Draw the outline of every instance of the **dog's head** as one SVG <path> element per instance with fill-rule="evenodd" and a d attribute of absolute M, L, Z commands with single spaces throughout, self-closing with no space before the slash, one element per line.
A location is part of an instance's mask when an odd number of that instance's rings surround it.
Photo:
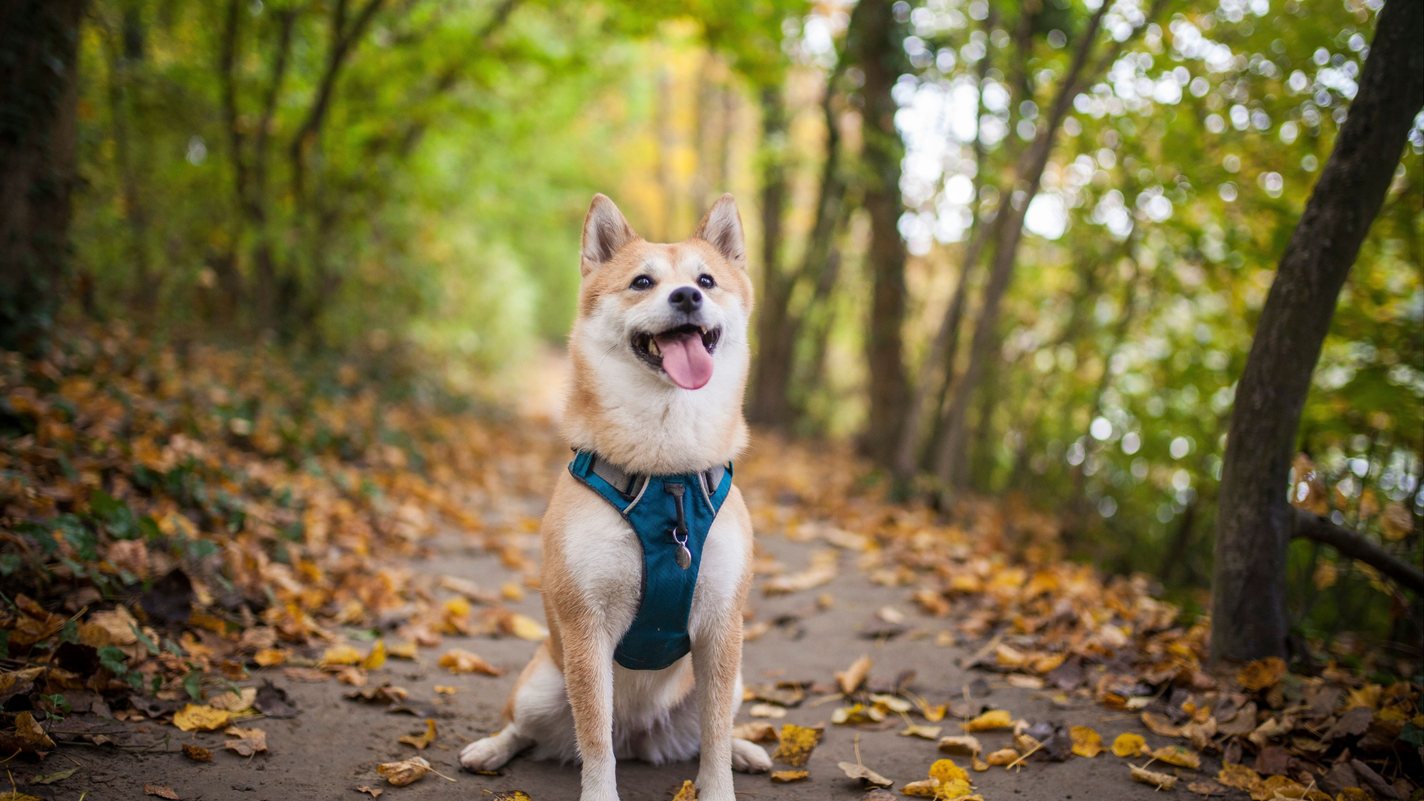
<path fill-rule="evenodd" d="M 747 327 L 753 304 L 752 283 L 747 273 L 744 237 L 735 202 L 729 194 L 718 200 L 689 239 L 672 245 L 642 241 L 609 198 L 597 194 L 586 218 L 582 237 L 579 310 L 570 339 L 572 379 L 562 427 L 574 447 L 590 450 L 634 472 L 660 474 L 702 470 L 731 458 L 746 444 L 747 434 L 741 410 L 750 361 Z"/>
<path fill-rule="evenodd" d="M 747 321 L 752 307 L 752 285 L 747 273 L 744 238 L 737 207 L 730 193 L 718 200 L 689 239 L 677 244 L 652 244 L 638 237 L 613 202 L 602 194 L 595 196 L 584 225 L 581 252 L 580 333 L 596 341 L 610 359 L 623 360 L 681 390 L 699 390 L 714 380 L 720 370 L 745 370 L 742 359 L 722 359 L 721 354 L 745 350 Z"/>

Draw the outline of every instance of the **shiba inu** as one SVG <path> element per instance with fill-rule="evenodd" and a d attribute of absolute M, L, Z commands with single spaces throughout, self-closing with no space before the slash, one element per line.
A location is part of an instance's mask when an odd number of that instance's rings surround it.
<path fill-rule="evenodd" d="M 470 770 L 494 770 L 527 748 L 534 759 L 582 760 L 582 801 L 617 800 L 615 765 L 618 758 L 638 758 L 655 764 L 701 756 L 696 785 L 703 801 L 734 801 L 731 771 L 762 772 L 771 766 L 762 747 L 730 735 L 741 696 L 742 609 L 752 578 L 752 525 L 741 494 L 732 482 L 732 460 L 747 442 L 747 429 L 741 411 L 750 358 L 747 329 L 754 301 L 740 217 L 731 194 L 718 200 L 689 239 L 674 245 L 642 241 L 610 199 L 596 194 L 583 225 L 578 312 L 569 340 L 572 379 L 563 421 L 564 434 L 578 454 L 556 485 L 542 525 L 542 591 L 550 636 L 523 670 L 506 706 L 504 730 L 463 748 L 460 763 Z"/>

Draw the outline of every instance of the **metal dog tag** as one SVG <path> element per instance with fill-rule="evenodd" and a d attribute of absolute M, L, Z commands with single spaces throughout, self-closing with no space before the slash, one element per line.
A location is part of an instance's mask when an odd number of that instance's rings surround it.
<path fill-rule="evenodd" d="M 688 548 L 683 543 L 678 543 L 675 553 L 675 559 L 676 563 L 680 569 L 687 570 L 691 565 L 692 557 Z"/>

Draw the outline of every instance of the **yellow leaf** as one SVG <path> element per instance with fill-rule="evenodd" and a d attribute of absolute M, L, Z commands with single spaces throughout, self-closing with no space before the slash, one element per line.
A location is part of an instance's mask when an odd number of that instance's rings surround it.
<path fill-rule="evenodd" d="M 968 773 L 949 759 L 939 759 L 933 763 L 928 772 L 929 778 L 945 784 L 955 780 L 961 780 L 967 783 L 969 779 Z"/>
<path fill-rule="evenodd" d="M 949 736 L 939 739 L 938 749 L 945 753 L 966 756 L 974 756 L 981 752 L 983 747 L 979 740 L 971 735 L 962 735 L 960 736 Z"/>
<path fill-rule="evenodd" d="M 1217 775 L 1217 781 L 1222 785 L 1250 792 L 1260 787 L 1262 779 L 1254 770 L 1246 766 L 1227 762 Z"/>
<path fill-rule="evenodd" d="M 1268 689 L 1276 684 L 1285 676 L 1287 669 L 1283 660 L 1277 657 L 1269 657 L 1264 659 L 1252 662 L 1241 669 L 1238 673 L 1237 679 L 1245 689 L 1253 692 Z"/>
<path fill-rule="evenodd" d="M 979 732 L 1011 727 L 1013 723 L 1010 713 L 1005 710 L 990 710 L 967 722 L 960 724 L 966 732 Z"/>
<path fill-rule="evenodd" d="M 181 710 L 174 715 L 174 723 L 181 731 L 213 731 L 227 725 L 231 719 L 231 713 L 225 710 L 216 709 L 209 706 L 188 704 Z"/>
<path fill-rule="evenodd" d="M 998 750 L 987 755 L 985 759 L 986 764 L 990 766 L 1007 766 L 1020 758 L 1020 752 L 1013 748 L 1007 747 Z"/>
<path fill-rule="evenodd" d="M 1148 751 L 1144 738 L 1140 735 L 1132 733 L 1122 733 L 1115 739 L 1111 749 L 1114 755 L 1125 758 L 1147 753 Z"/>
<path fill-rule="evenodd" d="M 1091 728 L 1083 726 L 1074 726 L 1069 730 L 1072 741 L 1072 752 L 1077 755 L 1088 758 L 1093 758 L 1104 750 L 1103 742 L 1100 734 Z"/>
<path fill-rule="evenodd" d="M 684 783 L 673 798 L 672 801 L 697 801 L 697 792 L 694 782 L 690 780 L 685 780 Z"/>
<path fill-rule="evenodd" d="M 383 639 L 377 639 L 371 651 L 360 663 L 361 667 L 368 670 L 378 668 L 383 665 L 387 657 L 387 653 Z"/>
<path fill-rule="evenodd" d="M 433 742 L 437 734 L 435 719 L 426 718 L 427 729 L 422 735 L 406 735 L 398 738 L 398 742 L 408 744 L 422 750 Z"/>
<path fill-rule="evenodd" d="M 503 671 L 492 666 L 479 656 L 463 649 L 456 648 L 448 651 L 440 657 L 438 664 L 455 674 L 468 673 L 478 673 L 490 676 L 497 676 L 502 675 Z"/>
<path fill-rule="evenodd" d="M 862 655 L 845 671 L 839 671 L 835 673 L 835 677 L 843 693 L 849 694 L 855 691 L 864 680 L 873 663 L 868 655 Z"/>
<path fill-rule="evenodd" d="M 1154 759 L 1176 766 L 1199 769 L 1201 765 L 1201 760 L 1199 755 L 1186 747 L 1178 745 L 1173 745 L 1156 749 L 1151 753 Z"/>
<path fill-rule="evenodd" d="M 357 649 L 347 644 L 329 647 L 324 652 L 320 663 L 322 667 L 343 666 L 352 666 L 357 665 L 361 662 L 363 657 Z"/>
<path fill-rule="evenodd" d="M 243 688 L 238 692 L 229 691 L 210 698 L 207 705 L 215 709 L 227 711 L 234 714 L 243 712 L 251 708 L 257 695 L 257 688 Z"/>
<path fill-rule="evenodd" d="M 258 650 L 254 656 L 254 660 L 259 666 L 268 667 L 279 666 L 285 662 L 289 656 L 289 652 L 284 649 L 272 648 Z"/>
<path fill-rule="evenodd" d="M 818 744 L 822 735 L 821 730 L 786 723 L 781 729 L 778 747 L 771 758 L 796 768 L 803 767 Z"/>
<path fill-rule="evenodd" d="M 535 619 L 523 614 L 516 613 L 511 616 L 510 625 L 512 633 L 518 638 L 531 641 L 541 642 L 547 638 L 549 633 L 547 629 Z"/>
<path fill-rule="evenodd" d="M 414 660 L 417 656 L 417 644 L 413 642 L 403 642 L 392 645 L 388 650 L 389 657 L 409 660 Z"/>
<path fill-rule="evenodd" d="M 772 772 L 770 777 L 772 782 L 779 783 L 788 783 L 806 780 L 809 776 L 809 771 L 805 770 L 785 770 Z"/>
<path fill-rule="evenodd" d="M 442 685 L 434 685 L 434 691 L 438 694 L 452 695 L 456 693 L 458 688 L 454 686 Z"/>

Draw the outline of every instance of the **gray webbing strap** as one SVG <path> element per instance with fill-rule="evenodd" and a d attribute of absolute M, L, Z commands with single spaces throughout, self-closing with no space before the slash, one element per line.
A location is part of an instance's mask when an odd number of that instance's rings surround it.
<path fill-rule="evenodd" d="M 642 477 L 637 475 L 631 474 L 604 460 L 594 457 L 592 467 L 594 473 L 624 494 L 630 496 L 635 495 Z M 725 466 L 719 464 L 701 474 L 706 484 L 706 491 L 709 496 L 715 493 L 726 471 Z"/>

